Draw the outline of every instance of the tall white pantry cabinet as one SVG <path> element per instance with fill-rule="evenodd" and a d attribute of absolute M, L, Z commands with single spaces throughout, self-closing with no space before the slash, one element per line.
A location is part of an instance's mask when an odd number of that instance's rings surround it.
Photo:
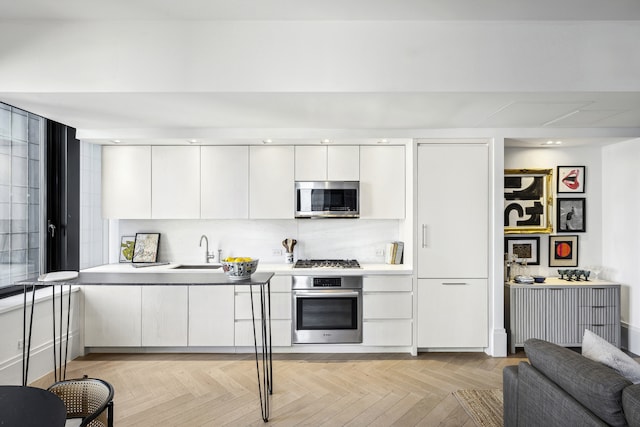
<path fill-rule="evenodd" d="M 418 278 L 417 348 L 471 348 L 486 347 L 488 343 L 488 225 L 489 196 L 488 143 L 425 143 L 418 145 L 417 186 L 418 226 L 417 235 L 418 259 L 417 264 Z"/>

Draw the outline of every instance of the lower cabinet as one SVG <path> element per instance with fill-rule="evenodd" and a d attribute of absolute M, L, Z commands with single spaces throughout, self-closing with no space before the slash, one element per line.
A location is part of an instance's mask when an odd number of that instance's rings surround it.
<path fill-rule="evenodd" d="M 291 276 L 274 276 L 271 281 L 271 332 L 272 346 L 291 346 Z M 235 334 L 234 341 L 236 346 L 254 346 L 254 341 L 252 315 L 251 308 L 251 294 L 248 286 L 239 285 L 235 286 Z M 256 319 L 261 319 L 260 306 L 260 292 L 259 288 L 253 288 L 253 305 Z M 259 346 L 262 342 L 260 322 L 256 322 L 256 335 Z"/>
<path fill-rule="evenodd" d="M 380 346 L 411 346 L 413 331 L 413 303 L 412 280 L 411 276 L 364 276 L 363 281 L 363 345 Z"/>
<path fill-rule="evenodd" d="M 564 346 L 581 347 L 584 330 L 588 329 L 615 345 L 619 347 L 621 330 L 620 317 L 620 285 L 602 281 L 598 283 L 582 284 L 578 283 L 572 284 L 560 283 L 559 279 L 546 279 L 549 284 L 535 285 L 505 284 L 505 324 L 508 334 L 510 352 L 515 352 L 516 347 L 522 347 L 527 339 L 538 338 Z"/>
<path fill-rule="evenodd" d="M 84 339 L 85 347 L 141 347 L 141 312 L 142 286 L 85 286 L 83 290 L 85 306 Z"/>
<path fill-rule="evenodd" d="M 234 286 L 189 286 L 189 305 L 188 316 L 189 322 L 188 331 L 188 346 L 234 346 Z"/>
<path fill-rule="evenodd" d="M 188 286 L 142 286 L 141 313 L 141 331 L 143 347 L 160 346 L 187 346 L 188 342 Z"/>
<path fill-rule="evenodd" d="M 418 338 L 417 347 L 422 348 L 471 348 L 486 347 L 488 343 L 488 302 L 487 279 L 418 279 L 417 294 L 418 292 L 417 313 L 418 325 L 417 334 Z"/>

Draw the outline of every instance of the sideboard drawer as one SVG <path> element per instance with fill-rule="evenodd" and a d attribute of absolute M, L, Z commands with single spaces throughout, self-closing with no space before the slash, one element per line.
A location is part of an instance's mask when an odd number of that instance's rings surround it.
<path fill-rule="evenodd" d="M 580 325 L 581 330 L 583 331 L 587 329 L 616 346 L 620 347 L 619 337 L 620 335 L 619 330 L 619 326 L 614 324 L 610 325 L 603 325 L 592 324 L 588 325 Z"/>
<path fill-rule="evenodd" d="M 592 307 L 580 307 L 579 316 L 579 323 L 586 325 L 594 324 L 597 325 L 612 325 L 617 323 L 617 311 L 615 307 L 601 306 L 596 306 Z"/>
<path fill-rule="evenodd" d="M 614 288 L 583 288 L 579 290 L 579 305 L 588 307 L 597 306 L 603 306 L 612 307 L 617 306 L 617 300 L 618 290 Z"/>

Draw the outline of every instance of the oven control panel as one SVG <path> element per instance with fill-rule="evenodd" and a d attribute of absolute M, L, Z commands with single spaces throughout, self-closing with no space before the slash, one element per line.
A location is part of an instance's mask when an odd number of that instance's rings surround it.
<path fill-rule="evenodd" d="M 340 277 L 314 277 L 313 280 L 313 286 L 314 288 L 319 287 L 341 287 L 342 285 L 342 278 Z"/>
<path fill-rule="evenodd" d="M 293 276 L 292 285 L 292 289 L 328 289 L 332 288 L 351 289 L 362 289 L 362 276 Z"/>

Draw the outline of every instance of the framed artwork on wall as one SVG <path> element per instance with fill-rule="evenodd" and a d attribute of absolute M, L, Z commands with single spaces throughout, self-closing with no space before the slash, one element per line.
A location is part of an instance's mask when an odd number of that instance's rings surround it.
<path fill-rule="evenodd" d="M 157 261 L 158 250 L 160 235 L 160 233 L 136 233 L 135 239 L 134 250 L 132 261 L 134 263 L 153 263 Z"/>
<path fill-rule="evenodd" d="M 128 262 L 132 262 L 133 254 L 134 252 L 135 236 L 122 236 L 121 239 L 119 262 L 123 263 Z"/>
<path fill-rule="evenodd" d="M 552 169 L 506 169 L 504 173 L 504 234 L 521 234 L 525 233 L 548 234 L 552 232 L 551 207 L 553 198 L 552 193 Z"/>
<path fill-rule="evenodd" d="M 557 232 L 586 232 L 586 198 L 556 198 L 557 207 L 556 218 Z"/>
<path fill-rule="evenodd" d="M 554 236 L 549 236 L 549 267 L 578 267 L 578 235 Z"/>
<path fill-rule="evenodd" d="M 585 193 L 586 170 L 586 166 L 557 166 L 557 193 Z"/>
<path fill-rule="evenodd" d="M 505 237 L 505 251 L 509 254 L 509 259 L 513 259 L 515 255 L 515 261 L 519 263 L 526 261 L 527 265 L 539 265 L 540 251 L 539 245 L 540 241 L 540 237 Z"/>

